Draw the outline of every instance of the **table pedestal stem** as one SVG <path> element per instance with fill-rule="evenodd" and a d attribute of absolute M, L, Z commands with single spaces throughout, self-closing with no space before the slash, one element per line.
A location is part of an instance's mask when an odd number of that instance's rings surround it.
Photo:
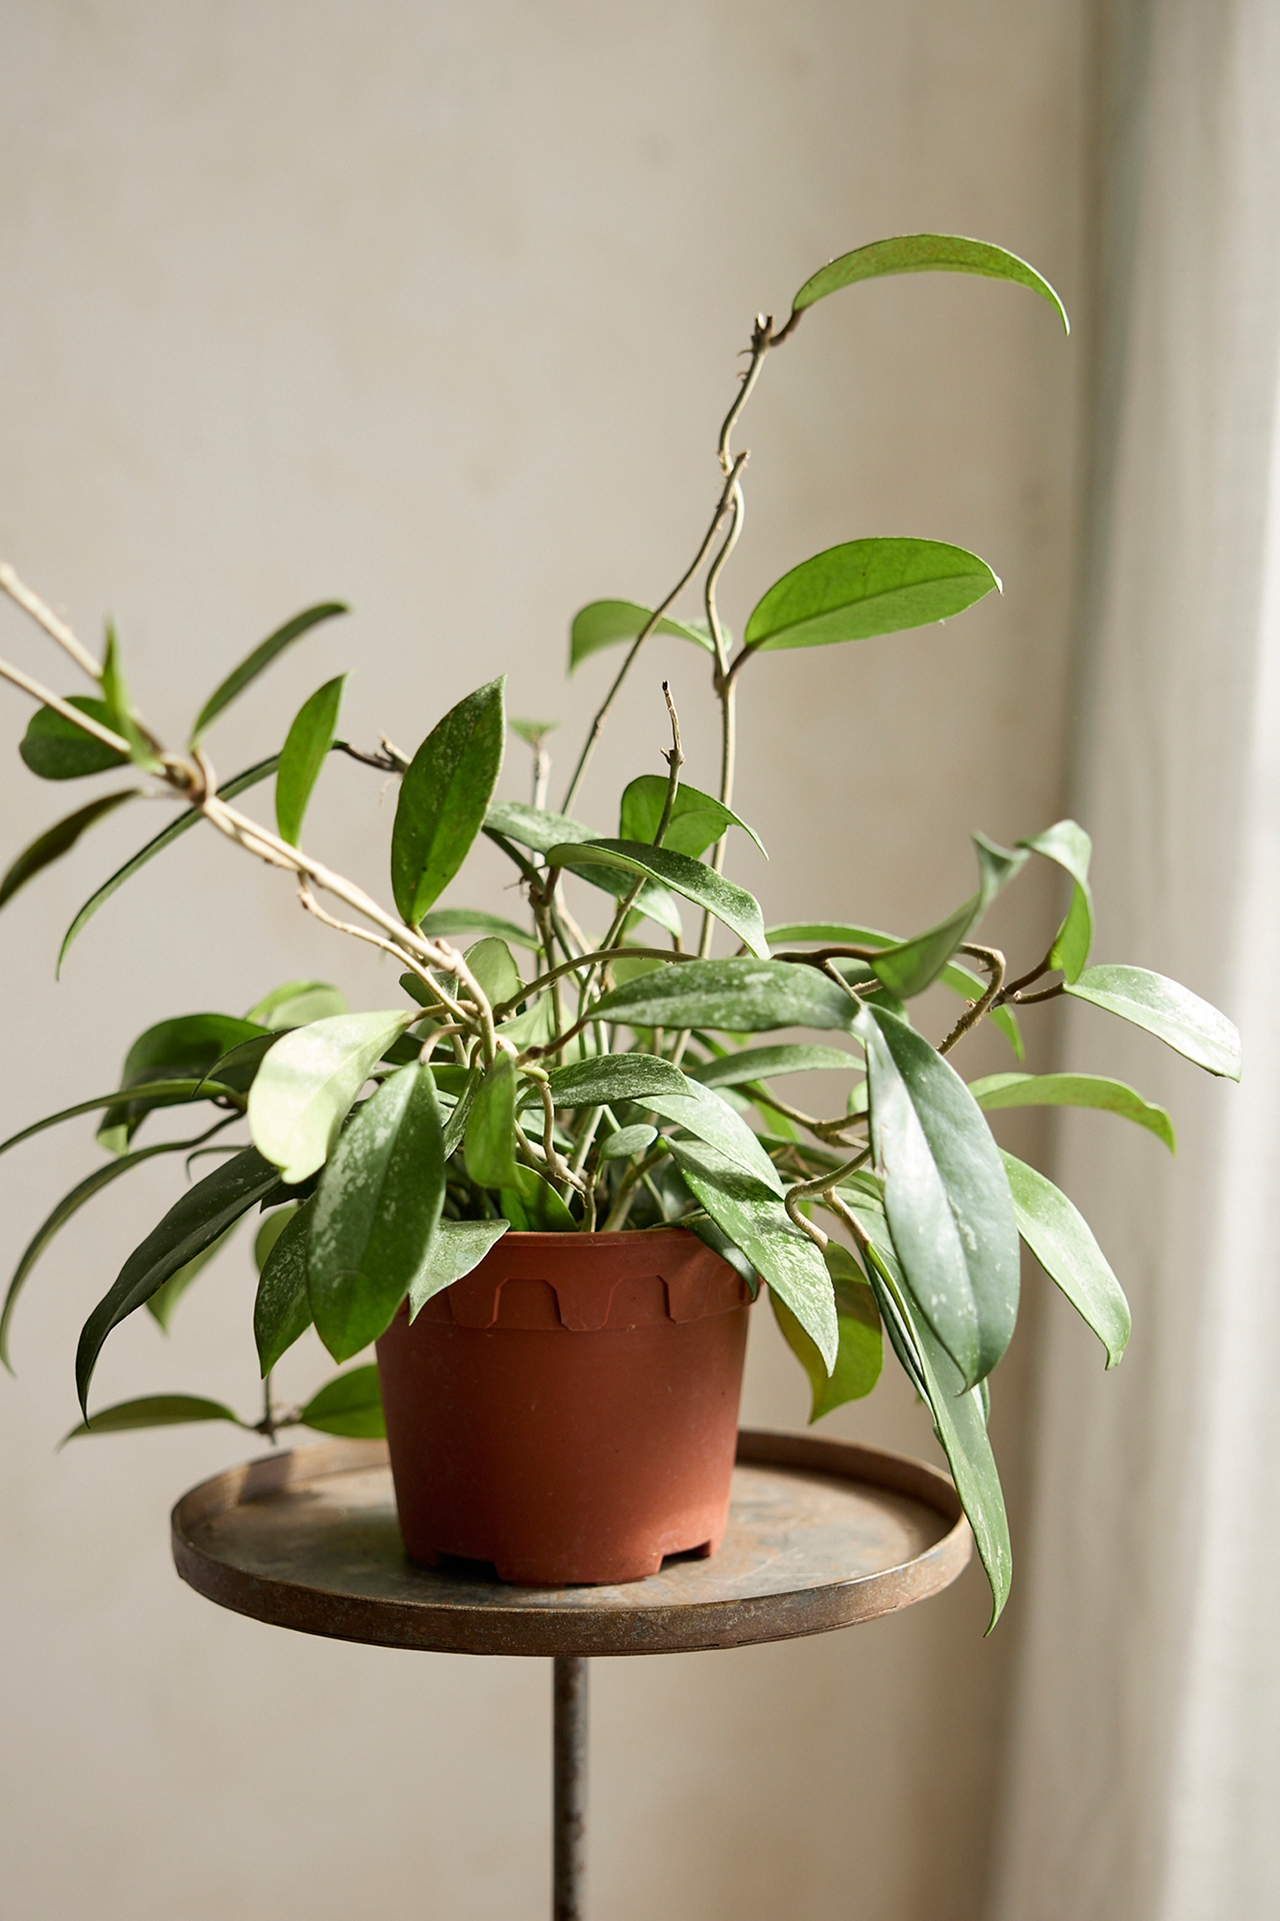
<path fill-rule="evenodd" d="M 586 1658 L 556 1656 L 553 1665 L 554 1733 L 553 1739 L 554 1805 L 553 1828 L 553 1921 L 584 1921 L 587 1777 L 588 1708 L 588 1664 Z"/>

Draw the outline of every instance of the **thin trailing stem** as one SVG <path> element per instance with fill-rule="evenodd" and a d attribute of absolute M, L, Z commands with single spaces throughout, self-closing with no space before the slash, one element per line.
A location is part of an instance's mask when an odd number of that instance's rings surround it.
<path fill-rule="evenodd" d="M 96 682 L 101 680 L 101 666 L 74 633 L 34 591 L 27 587 L 8 562 L 0 562 L 0 588 L 40 626 L 73 660 L 88 677 Z"/>
<path fill-rule="evenodd" d="M 976 945 L 964 945 L 958 951 L 975 960 L 988 974 L 988 987 L 980 999 L 968 1006 L 938 1049 L 939 1054 L 946 1055 L 964 1035 L 976 1027 L 996 1002 L 1003 982 L 1006 965 L 1004 955 L 998 950 Z"/>

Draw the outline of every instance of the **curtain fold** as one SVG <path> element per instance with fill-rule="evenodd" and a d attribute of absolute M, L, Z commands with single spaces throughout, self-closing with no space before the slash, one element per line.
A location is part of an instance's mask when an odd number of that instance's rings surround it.
<path fill-rule="evenodd" d="M 1273 0 L 1135 0 L 1098 9 L 1102 56 L 1129 69 L 1105 74 L 1104 96 L 1122 102 L 1129 139 L 1102 143 L 1137 160 L 1104 176 L 1099 226 L 1113 258 L 1100 283 L 1098 405 L 1080 669 L 1083 708 L 1073 810 L 1096 837 L 1097 960 L 1125 959 L 1174 976 L 1223 1007 L 1243 1028 L 1243 1086 L 1207 1081 L 1155 1042 L 1078 1006 L 1063 1024 L 1063 1065 L 1114 1073 L 1172 1108 L 1181 1141 L 1177 1159 L 1097 1115 L 1065 1117 L 1057 1141 L 1057 1180 L 1085 1211 L 1133 1300 L 1135 1336 L 1121 1373 L 1104 1377 L 1094 1349 L 1064 1311 L 1048 1317 L 1037 1445 L 1035 1528 L 1020 1570 L 1028 1602 L 1012 1726 L 994 1915 L 1005 1921 L 1266 1921 L 1280 1913 L 1280 1863 L 1272 1839 L 1280 1797 L 1280 1549 L 1271 1421 L 1280 1380 L 1280 1264 L 1271 1217 L 1280 1188 L 1280 567 L 1280 9 Z"/>

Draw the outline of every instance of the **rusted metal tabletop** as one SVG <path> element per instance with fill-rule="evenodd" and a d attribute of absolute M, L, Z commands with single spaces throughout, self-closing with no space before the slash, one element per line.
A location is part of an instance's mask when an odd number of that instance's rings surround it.
<path fill-rule="evenodd" d="M 229 1470 L 188 1492 L 172 1511 L 173 1552 L 179 1574 L 197 1591 L 221 1605 L 276 1626 L 346 1640 L 438 1652 L 553 1657 L 555 1669 L 555 1921 L 580 1921 L 585 1811 L 586 1657 L 673 1653 L 761 1643 L 825 1632 L 907 1607 L 949 1586 L 969 1560 L 972 1539 L 950 1480 L 925 1464 L 855 1444 L 746 1429 L 740 1434 L 728 1532 L 713 1558 L 670 1557 L 657 1575 L 623 1586 L 550 1589 L 510 1587 L 477 1563 L 456 1562 L 429 1569 L 408 1562 L 400 1538 L 384 1442 L 324 1441 Z"/>

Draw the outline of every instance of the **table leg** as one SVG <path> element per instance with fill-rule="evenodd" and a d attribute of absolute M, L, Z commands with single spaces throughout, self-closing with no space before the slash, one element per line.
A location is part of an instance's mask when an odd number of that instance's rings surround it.
<path fill-rule="evenodd" d="M 584 1657 L 555 1657 L 553 1663 L 554 1726 L 553 1921 L 584 1921 L 588 1729 L 588 1663 Z"/>

